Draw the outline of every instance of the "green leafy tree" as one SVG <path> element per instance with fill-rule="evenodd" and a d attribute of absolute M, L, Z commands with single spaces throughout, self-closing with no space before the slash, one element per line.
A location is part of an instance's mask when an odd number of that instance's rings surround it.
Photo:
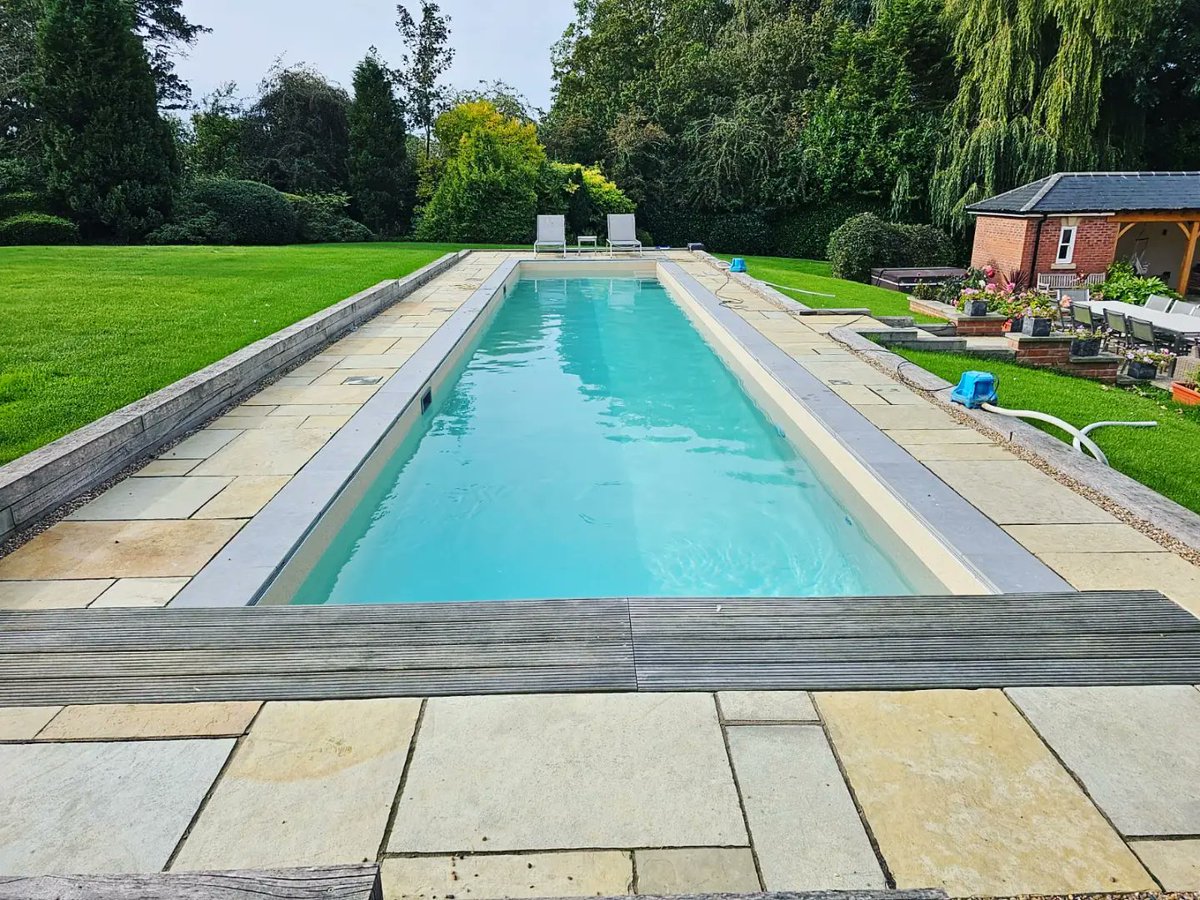
<path fill-rule="evenodd" d="M 965 205 L 1057 170 L 1088 170 L 1105 164 L 1109 146 L 1100 127 L 1108 98 L 1105 91 L 1106 56 L 1116 48 L 1140 41 L 1148 18 L 1147 4 L 1116 0 L 945 0 L 945 15 L 954 25 L 953 57 L 960 75 L 960 87 L 948 115 L 949 128 L 932 185 L 933 212 L 937 221 L 960 228 L 966 226 Z"/>
<path fill-rule="evenodd" d="M 364 223 L 377 234 L 398 235 L 407 232 L 411 210 L 411 192 L 403 105 L 395 96 L 389 72 L 375 55 L 371 54 L 358 64 L 354 74 L 354 98 L 349 111 L 350 172 L 350 189 L 356 211 Z"/>
<path fill-rule="evenodd" d="M 134 33 L 134 9 L 126 0 L 47 0 L 37 33 L 38 83 L 34 97 L 39 113 L 45 177 L 52 199 L 76 219 L 87 236 L 113 236 L 124 240 L 137 239 L 161 223 L 169 211 L 177 164 L 172 130 L 158 115 L 155 79 L 141 42 Z"/>
<path fill-rule="evenodd" d="M 222 85 L 203 99 L 199 109 L 191 116 L 192 134 L 189 162 L 191 175 L 235 178 L 243 172 L 242 144 L 244 108 L 236 96 L 236 85 L 230 82 Z"/>
<path fill-rule="evenodd" d="M 433 126 L 444 105 L 446 90 L 439 80 L 453 61 L 454 49 L 448 45 L 450 16 L 441 16 L 438 4 L 429 0 L 420 0 L 421 15 L 418 23 L 404 5 L 397 5 L 397 27 L 405 43 L 406 51 L 400 75 L 408 95 L 408 110 L 413 125 L 423 130 L 425 137 L 425 154 L 429 156 Z"/>
<path fill-rule="evenodd" d="M 260 86 L 259 97 L 243 118 L 242 151 L 246 177 L 261 181 L 288 193 L 319 193 L 344 192 L 349 187 L 349 96 L 346 91 L 331 84 L 314 69 L 302 65 L 289 68 L 276 68 L 269 73 Z"/>

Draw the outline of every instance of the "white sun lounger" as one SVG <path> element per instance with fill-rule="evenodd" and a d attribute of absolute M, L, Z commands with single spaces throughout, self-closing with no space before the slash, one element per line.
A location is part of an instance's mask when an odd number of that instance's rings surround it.
<path fill-rule="evenodd" d="M 640 256 L 643 251 L 641 242 L 637 239 L 635 214 L 609 214 L 607 217 L 608 229 L 607 241 L 610 258 L 616 250 L 636 250 Z"/>
<path fill-rule="evenodd" d="M 537 220 L 537 233 L 534 245 L 535 255 L 543 249 L 561 252 L 565 259 L 567 253 L 565 227 L 565 215 L 538 215 Z"/>

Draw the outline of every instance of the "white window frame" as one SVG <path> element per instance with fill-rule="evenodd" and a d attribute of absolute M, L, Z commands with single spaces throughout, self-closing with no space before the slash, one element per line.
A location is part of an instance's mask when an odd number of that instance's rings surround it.
<path fill-rule="evenodd" d="M 1071 265 L 1073 261 L 1073 256 L 1078 234 L 1078 224 L 1063 224 L 1060 229 L 1060 233 L 1056 250 L 1056 256 L 1055 265 Z"/>

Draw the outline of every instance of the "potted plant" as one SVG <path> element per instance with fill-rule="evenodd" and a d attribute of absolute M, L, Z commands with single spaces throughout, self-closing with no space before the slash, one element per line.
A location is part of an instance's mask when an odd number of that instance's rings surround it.
<path fill-rule="evenodd" d="M 1181 405 L 1200 406 L 1200 387 L 1195 379 L 1184 381 L 1171 382 L 1171 392 L 1173 400 Z"/>
<path fill-rule="evenodd" d="M 1096 357 L 1099 353 L 1105 332 L 1101 329 L 1089 328 L 1085 326 L 1077 326 L 1072 333 L 1072 341 L 1070 347 L 1070 356 L 1075 357 Z"/>
<path fill-rule="evenodd" d="M 1153 380 L 1157 375 L 1159 369 L 1173 358 L 1171 353 L 1163 351 L 1156 351 L 1145 349 L 1132 349 L 1126 352 L 1127 365 L 1126 374 L 1132 379 L 1141 381 L 1146 380 Z"/>
<path fill-rule="evenodd" d="M 1045 337 L 1050 335 L 1052 323 L 1055 315 L 1055 307 L 1053 301 L 1047 296 L 1037 292 L 1032 292 L 1027 296 L 1028 304 L 1024 311 L 1023 318 L 1022 333 L 1029 336 Z"/>
<path fill-rule="evenodd" d="M 956 305 L 966 315 L 972 317 L 986 316 L 989 310 L 990 300 L 986 292 L 975 288 L 967 287 L 962 290 Z"/>

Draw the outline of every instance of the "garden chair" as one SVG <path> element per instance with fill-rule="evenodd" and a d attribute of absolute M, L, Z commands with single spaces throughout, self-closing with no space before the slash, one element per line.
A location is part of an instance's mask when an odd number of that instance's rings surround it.
<path fill-rule="evenodd" d="M 538 215 L 537 220 L 537 234 L 534 246 L 535 256 L 541 249 L 560 251 L 565 259 L 567 252 L 565 226 L 565 215 Z"/>
<path fill-rule="evenodd" d="M 1125 348 L 1128 344 L 1128 330 L 1125 317 L 1122 313 L 1106 309 L 1103 314 L 1104 323 L 1109 332 L 1108 342 Z"/>
<path fill-rule="evenodd" d="M 1128 336 L 1130 340 L 1139 344 L 1154 346 L 1158 343 L 1158 338 L 1155 333 L 1152 323 L 1132 317 L 1126 319 L 1128 330 Z"/>
<path fill-rule="evenodd" d="M 1072 321 L 1076 324 L 1085 326 L 1089 328 L 1093 328 L 1095 324 L 1095 319 L 1092 310 L 1088 307 L 1075 303 L 1070 308 Z"/>
<path fill-rule="evenodd" d="M 615 250 L 636 250 L 640 256 L 643 251 L 642 245 L 636 234 L 636 222 L 634 214 L 608 214 L 607 219 L 608 227 L 607 244 L 611 258 Z"/>
<path fill-rule="evenodd" d="M 1162 312 L 1167 312 L 1171 309 L 1172 299 L 1162 295 L 1151 295 L 1144 306 L 1148 310 Z"/>
<path fill-rule="evenodd" d="M 1193 316 L 1200 315 L 1200 303 L 1178 300 L 1171 309 L 1172 314 L 1186 315 Z"/>

